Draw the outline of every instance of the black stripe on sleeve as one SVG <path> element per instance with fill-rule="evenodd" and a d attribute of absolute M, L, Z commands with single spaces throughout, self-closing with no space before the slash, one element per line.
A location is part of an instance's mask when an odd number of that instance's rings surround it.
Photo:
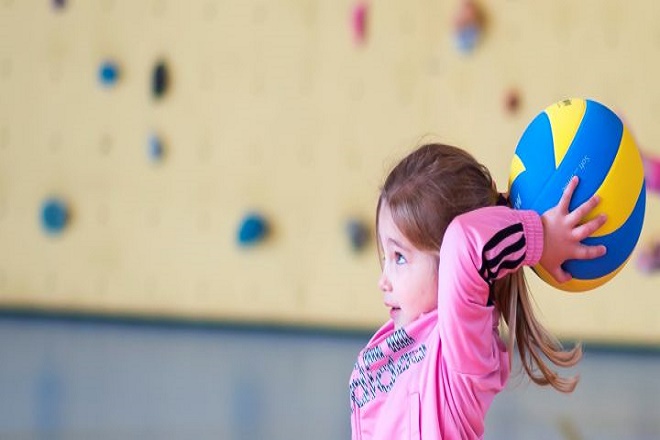
<path fill-rule="evenodd" d="M 508 259 L 513 254 L 523 249 L 526 244 L 526 240 L 524 234 L 515 242 L 505 248 L 495 256 L 489 259 L 485 255 L 495 248 L 506 239 L 512 236 L 524 232 L 522 223 L 516 223 L 500 230 L 485 244 L 482 250 L 482 265 L 479 271 L 480 276 L 490 285 L 497 279 L 500 270 L 507 269 L 514 269 L 520 265 L 524 260 L 526 254 L 525 253 L 520 257 L 514 260 Z M 492 269 L 497 268 L 495 272 Z"/>

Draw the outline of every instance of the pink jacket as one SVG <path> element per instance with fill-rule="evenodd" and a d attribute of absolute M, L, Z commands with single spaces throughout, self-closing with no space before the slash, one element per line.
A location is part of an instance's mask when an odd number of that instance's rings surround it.
<path fill-rule="evenodd" d="M 391 320 L 378 330 L 358 357 L 350 381 L 352 439 L 356 440 L 381 439 L 401 440 L 406 439 L 477 439 L 483 437 L 486 413 L 495 395 L 505 387 L 510 372 L 509 357 L 498 332 L 499 312 L 487 302 L 493 281 L 525 265 L 534 265 L 539 261 L 543 248 L 543 229 L 539 215 L 532 211 L 518 211 L 498 206 L 480 209 L 457 217 L 447 228 L 440 251 L 438 298 L 438 309 L 423 315 L 411 324 L 395 331 Z"/>

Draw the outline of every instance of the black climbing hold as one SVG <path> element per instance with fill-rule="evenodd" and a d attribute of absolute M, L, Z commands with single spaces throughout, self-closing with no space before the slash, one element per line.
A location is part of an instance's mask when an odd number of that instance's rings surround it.
<path fill-rule="evenodd" d="M 169 74 L 167 66 L 164 61 L 159 61 L 155 66 L 153 71 L 152 78 L 152 94 L 154 98 L 159 99 L 163 97 L 167 91 L 169 84 Z"/>

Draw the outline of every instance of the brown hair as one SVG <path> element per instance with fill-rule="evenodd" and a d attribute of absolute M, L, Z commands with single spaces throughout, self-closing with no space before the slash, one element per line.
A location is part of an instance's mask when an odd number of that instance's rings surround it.
<path fill-rule="evenodd" d="M 411 153 L 396 165 L 385 180 L 378 202 L 376 224 L 378 230 L 380 207 L 385 203 L 389 207 L 396 225 L 411 243 L 419 249 L 437 255 L 447 227 L 454 217 L 477 208 L 495 205 L 499 197 L 495 184 L 487 168 L 475 160 L 473 156 L 461 149 L 443 144 L 426 144 Z M 546 359 L 560 367 L 571 367 L 578 363 L 582 355 L 581 345 L 577 345 L 572 350 L 565 350 L 557 339 L 536 319 L 524 272 L 522 268 L 508 275 L 494 282 L 494 304 L 500 311 L 509 330 L 508 343 L 510 357 L 516 344 L 523 368 L 532 381 L 540 385 L 549 385 L 562 392 L 572 392 L 577 384 L 578 377 L 562 377 L 547 365 Z"/>

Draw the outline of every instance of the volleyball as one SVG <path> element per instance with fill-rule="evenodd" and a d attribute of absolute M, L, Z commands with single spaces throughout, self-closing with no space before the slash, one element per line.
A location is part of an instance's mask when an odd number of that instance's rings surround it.
<path fill-rule="evenodd" d="M 588 99 L 571 99 L 555 103 L 536 116 L 526 128 L 517 145 L 510 168 L 509 195 L 512 206 L 516 209 L 531 209 L 541 214 L 557 204 L 567 184 L 574 175 L 579 176 L 579 183 L 573 195 L 569 209 L 573 210 L 595 194 L 600 196 L 600 202 L 584 221 L 605 213 L 607 217 L 606 223 L 582 242 L 587 245 L 605 245 L 607 250 L 604 256 L 590 260 L 567 260 L 562 267 L 574 277 L 570 281 L 560 284 L 540 265 L 533 266 L 534 272 L 547 283 L 561 290 L 575 292 L 591 290 L 611 280 L 626 264 L 639 239 L 644 219 L 646 196 L 643 163 L 634 139 L 620 118 L 604 104 Z"/>

